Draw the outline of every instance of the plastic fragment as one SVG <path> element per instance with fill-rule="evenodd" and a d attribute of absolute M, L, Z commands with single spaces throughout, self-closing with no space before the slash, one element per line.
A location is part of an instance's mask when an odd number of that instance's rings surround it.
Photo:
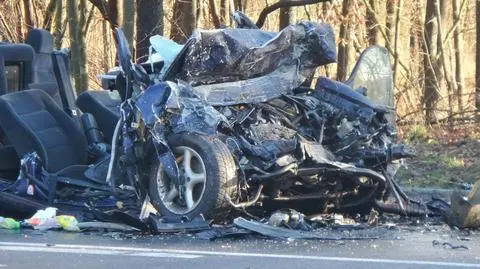
<path fill-rule="evenodd" d="M 73 216 L 67 215 L 59 215 L 61 216 L 57 216 L 56 219 L 58 223 L 64 230 L 72 232 L 76 232 L 80 231 L 79 226 L 78 228 L 78 223 L 77 219 Z"/>
<path fill-rule="evenodd" d="M 54 228 L 58 228 L 61 227 L 56 218 L 56 213 L 57 209 L 52 207 L 49 207 L 44 210 L 39 210 L 30 218 L 26 221 L 32 227 L 37 230 L 46 230 Z"/>
<path fill-rule="evenodd" d="M 8 218 L 0 217 L 0 229 L 19 229 L 20 227 L 20 223 L 17 221 L 11 218 Z"/>

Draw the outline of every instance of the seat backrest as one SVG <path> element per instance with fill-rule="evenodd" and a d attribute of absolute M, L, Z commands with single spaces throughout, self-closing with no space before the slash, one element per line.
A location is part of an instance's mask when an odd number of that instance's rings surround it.
<path fill-rule="evenodd" d="M 84 133 L 80 128 L 55 102 L 51 97 L 41 90 L 32 90 L 34 89 L 7 94 L 0 97 L 0 114 L 3 118 L 0 122 L 0 127 L 4 130 L 7 137 L 19 156 L 20 157 L 33 151 L 37 152 L 43 161 L 48 172 L 56 172 L 71 165 L 80 164 L 86 164 L 87 158 L 87 142 Z"/>
<path fill-rule="evenodd" d="M 41 29 L 33 29 L 29 31 L 25 42 L 33 48 L 35 52 L 35 56 L 32 67 L 33 69 L 33 81 L 28 87 L 32 89 L 40 89 L 45 91 L 60 105 L 62 105 L 61 97 L 59 91 L 57 80 L 55 74 L 52 60 L 53 46 L 53 37 L 48 31 Z"/>
<path fill-rule="evenodd" d="M 0 70 L 2 71 L 0 74 L 0 95 L 15 91 L 25 90 L 32 81 L 32 72 L 34 57 L 34 51 L 31 46 L 24 44 L 0 44 Z M 15 88 L 9 87 L 8 80 L 12 80 Z"/>

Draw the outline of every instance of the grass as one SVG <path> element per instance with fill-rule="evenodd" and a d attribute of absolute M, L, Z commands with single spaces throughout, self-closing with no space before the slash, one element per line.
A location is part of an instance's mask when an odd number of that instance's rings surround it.
<path fill-rule="evenodd" d="M 438 131 L 441 135 L 434 135 L 434 132 L 422 126 L 414 126 L 405 134 L 405 142 L 417 151 L 417 156 L 409 159 L 404 160 L 405 165 L 398 170 L 397 178 L 402 185 L 414 187 L 454 188 L 464 183 L 473 183 L 480 179 L 480 140 L 478 136 L 478 130 L 473 128 L 471 132 L 466 133 L 465 130 L 448 132 L 444 130 Z"/>

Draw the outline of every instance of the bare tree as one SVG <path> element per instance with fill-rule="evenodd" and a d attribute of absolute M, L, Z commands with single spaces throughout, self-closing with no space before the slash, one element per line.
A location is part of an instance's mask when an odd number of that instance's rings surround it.
<path fill-rule="evenodd" d="M 458 108 L 460 112 L 463 111 L 463 103 L 462 101 L 464 80 L 463 75 L 463 70 L 461 51 L 463 47 L 462 40 L 460 25 L 460 23 L 455 27 L 454 34 L 454 39 L 455 61 L 455 79 L 457 91 L 456 93 L 457 97 Z M 452 0 L 453 18 L 454 22 L 461 21 L 460 4 L 460 0 Z"/>
<path fill-rule="evenodd" d="M 348 67 L 349 62 L 350 36 L 350 25 L 347 18 L 349 16 L 352 0 L 344 0 L 342 7 L 342 15 L 343 19 L 342 23 L 340 27 L 339 40 L 338 49 L 337 72 L 337 80 L 341 81 L 345 81 L 347 77 Z"/>
<path fill-rule="evenodd" d="M 234 4 L 235 10 L 239 11 L 243 11 L 241 12 L 245 11 L 245 5 L 244 0 L 234 0 Z"/>
<path fill-rule="evenodd" d="M 136 8 L 134 0 L 123 0 L 123 29 L 129 45 L 130 49 L 133 52 L 134 29 L 135 25 L 135 8 Z"/>
<path fill-rule="evenodd" d="M 78 9 L 85 10 L 86 0 L 80 0 L 80 4 L 77 8 L 77 0 L 67 0 L 67 16 L 69 24 L 69 30 L 70 42 L 72 57 L 72 73 L 75 83 L 75 87 L 77 94 L 78 94 L 84 91 L 88 88 L 88 74 L 86 66 L 85 48 L 85 39 L 83 35 L 82 27 Z"/>
<path fill-rule="evenodd" d="M 83 92 L 88 89 L 88 70 L 87 65 L 86 46 L 85 35 L 83 29 L 86 24 L 87 4 L 87 0 L 79 0 L 78 10 L 79 12 L 78 24 L 76 30 L 76 40 L 74 41 L 78 43 L 78 61 L 79 59 L 78 65 L 79 77 L 77 88 L 77 93 Z"/>
<path fill-rule="evenodd" d="M 82 91 L 80 87 L 81 82 L 80 81 L 80 73 L 78 64 L 79 62 L 79 52 L 77 39 L 78 23 L 78 17 L 77 4 L 75 0 L 67 0 L 67 14 L 69 29 L 71 56 L 72 54 L 72 67 L 71 65 L 73 79 L 74 79 L 76 91 L 78 93 Z"/>
<path fill-rule="evenodd" d="M 438 33 L 437 40 L 439 40 L 438 45 L 438 56 L 434 56 L 441 61 L 440 65 L 443 70 L 444 76 L 446 82 L 447 90 L 448 107 L 449 117 L 453 116 L 453 97 L 455 89 L 455 85 L 453 85 L 452 80 L 452 76 L 447 68 L 446 63 L 446 58 L 445 54 L 446 54 L 444 47 L 443 38 L 443 21 L 442 17 L 445 12 L 442 13 L 441 8 L 442 10 L 441 4 L 446 5 L 442 0 L 437 0 L 435 3 L 435 12 L 437 23 L 438 29 Z"/>
<path fill-rule="evenodd" d="M 197 8 L 196 0 L 176 0 L 174 4 L 173 11 L 173 17 L 171 25 L 171 39 L 178 42 L 182 42 L 192 33 L 195 28 L 196 24 L 196 20 Z"/>
<path fill-rule="evenodd" d="M 425 107 L 425 115 L 427 123 L 435 120 L 435 112 L 436 106 L 439 96 L 439 92 L 438 75 L 440 74 L 439 63 L 435 56 L 437 52 L 437 41 L 438 29 L 437 21 L 435 16 L 436 12 L 435 2 L 438 0 L 427 0 L 426 13 L 425 11 L 424 39 L 422 43 L 423 44 L 424 60 L 423 59 L 425 72 L 424 79 L 424 90 L 423 103 Z"/>
<path fill-rule="evenodd" d="M 27 28 L 27 32 L 31 29 L 35 27 L 34 20 L 33 22 L 32 14 L 33 14 L 31 9 L 32 5 L 30 0 L 23 0 L 23 4 L 25 19 L 26 26 Z"/>
<path fill-rule="evenodd" d="M 397 80 L 397 76 L 399 57 L 399 46 L 400 26 L 400 22 L 402 17 L 401 12 L 403 8 L 403 0 L 398 0 L 397 3 L 395 19 L 395 25 L 394 46 L 394 55 L 393 76 L 393 80 L 395 84 Z"/>
<path fill-rule="evenodd" d="M 395 14 L 395 0 L 387 0 L 386 5 L 386 19 L 385 30 L 387 37 L 387 41 L 389 44 L 393 44 L 393 26 Z"/>
<path fill-rule="evenodd" d="M 43 24 L 42 28 L 43 28 L 48 31 L 52 30 L 51 29 L 53 18 L 56 8 L 57 2 L 59 1 L 55 0 L 50 0 L 47 6 L 43 19 Z"/>
<path fill-rule="evenodd" d="M 118 0 L 106 0 L 89 0 L 100 12 L 101 13 L 103 18 L 109 23 L 111 29 L 114 31 L 116 27 L 118 27 L 119 23 L 118 18 Z"/>
<path fill-rule="evenodd" d="M 476 82 L 475 86 L 476 88 L 475 93 L 476 97 L 475 99 L 476 105 L 476 109 L 479 113 L 480 111 L 480 44 L 480 1 L 476 1 L 476 45 L 477 43 L 476 50 L 476 72 L 475 77 Z"/>
<path fill-rule="evenodd" d="M 215 28 L 220 28 L 221 24 L 220 18 L 218 15 L 216 8 L 215 0 L 209 0 L 209 9 L 211 18 Z"/>
<path fill-rule="evenodd" d="M 273 12 L 280 8 L 284 8 L 288 7 L 299 6 L 308 5 L 317 3 L 331 1 L 329 0 L 291 0 L 287 1 L 280 1 L 276 3 L 266 7 L 262 10 L 258 18 L 256 23 L 257 27 L 262 28 L 265 22 L 268 15 Z"/>
<path fill-rule="evenodd" d="M 60 49 L 62 45 L 63 35 L 63 27 L 65 27 L 62 23 L 63 4 L 63 0 L 54 0 L 57 2 L 56 5 L 54 21 L 55 20 L 53 35 L 54 35 L 54 41 L 55 47 L 56 49 Z"/>
<path fill-rule="evenodd" d="M 373 9 L 366 9 L 366 24 L 368 41 L 370 46 L 373 45 L 377 44 L 378 42 L 379 35 L 378 26 L 375 19 L 375 14 L 377 11 L 377 1 L 375 0 L 369 0 L 370 5 Z"/>
<path fill-rule="evenodd" d="M 23 40 L 24 38 L 24 31 L 23 29 L 24 19 L 22 15 L 21 3 L 22 2 L 18 1 L 15 6 L 15 10 L 17 15 L 18 13 L 18 18 L 16 24 L 16 40 L 11 39 L 13 40 L 11 41 L 15 41 L 19 42 Z M 6 25 L 6 29 L 8 29 L 6 22 L 5 24 Z"/>
<path fill-rule="evenodd" d="M 109 65 L 110 46 L 109 45 L 109 38 L 107 22 L 106 20 L 103 20 L 102 25 L 102 29 L 103 49 L 103 63 L 102 61 L 103 72 L 106 73 L 108 72 L 110 66 Z"/>
<path fill-rule="evenodd" d="M 281 9 L 280 7 L 279 18 L 279 30 L 281 30 L 284 28 L 289 26 L 290 25 L 291 17 L 291 8 L 289 7 L 282 7 Z M 283 2 L 288 2 L 284 0 Z"/>
<path fill-rule="evenodd" d="M 162 35 L 164 34 L 164 15 L 163 0 L 137 0 L 137 24 L 136 29 L 137 33 L 136 40 L 136 52 L 137 58 L 144 56 L 148 54 L 149 42 L 149 37 L 157 34 Z"/>
<path fill-rule="evenodd" d="M 229 15 L 227 4 L 228 6 L 228 4 L 227 0 L 220 0 L 220 22 L 225 25 L 227 23 L 228 13 Z"/>

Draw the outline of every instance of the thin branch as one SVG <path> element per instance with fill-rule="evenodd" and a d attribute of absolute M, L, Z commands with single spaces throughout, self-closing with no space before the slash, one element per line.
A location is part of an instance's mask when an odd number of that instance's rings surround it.
<path fill-rule="evenodd" d="M 85 36 L 86 36 L 88 32 L 93 19 L 93 16 L 95 12 L 95 8 L 92 4 L 88 13 L 87 19 L 85 23 L 85 26 L 83 32 Z"/>
<path fill-rule="evenodd" d="M 458 19 L 454 21 L 453 25 L 452 26 L 446 34 L 445 38 L 443 40 L 443 45 L 445 45 L 450 39 L 450 37 L 451 35 L 458 26 L 459 22 L 460 23 L 464 9 L 467 5 L 468 0 L 463 0 L 463 1 L 460 8 L 459 15 Z"/>
<path fill-rule="evenodd" d="M 390 54 L 394 57 L 395 57 L 394 51 L 388 37 L 386 32 L 384 31 L 386 30 L 381 27 L 379 27 L 379 30 L 384 39 L 385 39 L 386 47 Z M 380 25 L 379 20 L 368 0 L 363 0 L 364 3 L 368 10 L 374 13 L 373 19 L 374 19 L 376 24 Z M 398 63 L 404 70 L 409 76 L 410 72 L 406 65 L 399 59 L 398 58 Z"/>
<path fill-rule="evenodd" d="M 4 17 L 2 12 L 0 12 L 0 20 L 3 26 L 7 32 L 7 33 L 9 36 L 10 41 L 15 41 L 15 39 L 13 33 L 9 27 L 9 26 Z"/>
<path fill-rule="evenodd" d="M 261 12 L 256 23 L 256 24 L 258 28 L 262 28 L 265 22 L 268 15 L 276 10 L 280 8 L 299 6 L 314 4 L 324 2 L 328 2 L 331 0 L 292 0 L 288 1 L 280 1 L 272 5 L 265 7 Z"/>

